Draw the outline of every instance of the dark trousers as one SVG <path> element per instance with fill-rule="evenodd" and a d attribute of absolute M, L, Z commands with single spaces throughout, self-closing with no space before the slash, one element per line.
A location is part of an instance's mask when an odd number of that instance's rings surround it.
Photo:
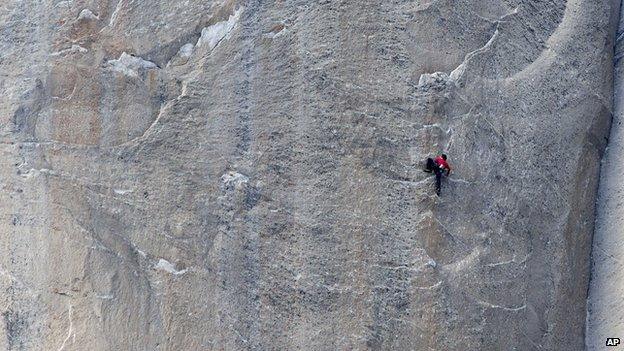
<path fill-rule="evenodd" d="M 435 172 L 436 180 L 436 194 L 439 195 L 440 195 L 441 189 L 441 182 L 443 171 L 443 170 L 436 166 L 433 170 Z"/>

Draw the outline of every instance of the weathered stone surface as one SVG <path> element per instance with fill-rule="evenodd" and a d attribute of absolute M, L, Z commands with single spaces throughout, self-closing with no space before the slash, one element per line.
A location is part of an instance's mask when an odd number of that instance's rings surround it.
<path fill-rule="evenodd" d="M 593 261 L 588 306 L 588 317 L 586 349 L 590 351 L 604 350 L 607 338 L 622 338 L 622 332 L 624 328 L 624 304 L 622 300 L 624 293 L 624 267 L 622 260 L 624 249 L 624 244 L 622 240 L 624 232 L 624 214 L 622 210 L 622 192 L 624 188 L 622 177 L 624 166 L 620 160 L 621 156 L 624 152 L 624 130 L 622 124 L 624 113 L 624 63 L 622 59 L 624 48 L 622 33 L 624 33 L 624 23 L 621 16 L 618 32 L 618 39 L 616 43 L 615 71 L 614 110 L 611 130 L 608 148 L 603 159 L 596 222 L 593 245 L 592 256 Z"/>
<path fill-rule="evenodd" d="M 340 349 L 403 350 L 582 350 L 590 249 L 598 171 L 611 116 L 613 46 L 618 0 L 271 1 L 6 0 L 0 6 L 0 232 L 0 307 L 4 328 L 0 328 L 0 348 L 11 350 L 314 350 Z M 445 150 L 455 170 L 436 199 L 430 175 L 420 170 L 423 158 Z"/>

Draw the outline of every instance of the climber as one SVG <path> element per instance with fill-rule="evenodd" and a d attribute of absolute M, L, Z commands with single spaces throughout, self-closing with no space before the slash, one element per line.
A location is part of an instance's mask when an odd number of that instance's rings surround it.
<path fill-rule="evenodd" d="M 445 154 L 441 154 L 434 159 L 428 158 L 427 161 L 425 171 L 428 172 L 434 172 L 436 176 L 436 193 L 439 197 L 441 190 L 441 181 L 442 175 L 446 170 L 446 176 L 450 175 L 451 168 L 447 161 L 447 157 Z"/>

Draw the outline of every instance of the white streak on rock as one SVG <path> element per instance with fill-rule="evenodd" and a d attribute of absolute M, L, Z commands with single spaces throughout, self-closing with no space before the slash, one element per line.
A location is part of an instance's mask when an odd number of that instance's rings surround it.
<path fill-rule="evenodd" d="M 65 6 L 69 8 L 71 7 L 71 2 L 73 1 L 62 1 L 58 3 L 54 6 L 56 7 L 63 6 Z"/>
<path fill-rule="evenodd" d="M 512 259 L 507 261 L 503 261 L 495 263 L 486 264 L 487 267 L 496 267 L 504 265 L 506 265 L 510 264 L 515 263 L 515 257 Z"/>
<path fill-rule="evenodd" d="M 187 43 L 180 48 L 175 56 L 167 63 L 166 67 L 174 66 L 178 66 L 186 64 L 195 51 L 195 44 Z M 183 89 L 184 91 L 184 86 Z"/>
<path fill-rule="evenodd" d="M 223 21 L 202 29 L 201 36 L 198 41 L 196 45 L 198 47 L 203 47 L 207 46 L 209 50 L 214 49 L 233 29 L 236 25 L 238 21 L 243 10 L 243 8 L 239 8 L 241 9 L 236 10 L 234 14 L 230 16 L 227 21 Z"/>
<path fill-rule="evenodd" d="M 515 312 L 523 310 L 526 308 L 526 304 L 518 307 L 509 307 L 493 304 L 483 301 L 478 300 L 477 303 L 482 306 L 489 308 L 497 309 L 501 309 L 507 311 Z"/>
<path fill-rule="evenodd" d="M 135 248 L 135 249 L 140 256 L 144 258 L 148 257 L 147 256 L 147 254 L 143 251 L 137 248 Z"/>
<path fill-rule="evenodd" d="M 419 79 L 418 88 L 426 90 L 437 87 L 441 88 L 445 87 L 450 78 L 448 74 L 444 72 L 435 72 L 430 74 L 422 74 Z"/>
<path fill-rule="evenodd" d="M 109 60 L 108 63 L 113 70 L 121 73 L 125 75 L 133 77 L 138 77 L 139 70 L 144 70 L 155 69 L 159 67 L 154 63 L 132 55 L 130 55 L 125 52 L 123 52 L 119 59 L 115 60 Z"/>
<path fill-rule="evenodd" d="M 455 183 L 469 184 L 473 184 L 474 183 L 463 179 L 452 178 L 448 178 L 449 181 Z"/>
<path fill-rule="evenodd" d="M 112 15 L 111 16 L 110 21 L 108 26 L 111 27 L 112 27 L 117 18 L 119 12 L 123 4 L 123 1 L 125 0 L 119 0 Z"/>
<path fill-rule="evenodd" d="M 115 297 L 114 296 L 113 294 L 108 294 L 104 295 L 96 295 L 96 298 L 106 300 L 111 300 Z"/>
<path fill-rule="evenodd" d="M 75 45 L 75 44 L 68 48 L 64 49 L 57 52 L 51 53 L 50 56 L 54 57 L 59 56 L 63 56 L 67 54 L 80 53 L 84 53 L 88 52 L 88 50 L 80 45 Z"/>
<path fill-rule="evenodd" d="M 187 43 L 180 48 L 178 53 L 180 57 L 187 58 L 191 56 L 194 50 L 194 45 L 190 43 Z"/>
<path fill-rule="evenodd" d="M 164 259 L 160 259 L 156 265 L 155 264 L 155 268 L 161 270 L 165 271 L 174 275 L 182 275 L 186 273 L 188 269 L 181 270 L 177 270 L 174 265 L 170 262 Z"/>
<path fill-rule="evenodd" d="M 435 284 L 430 286 L 416 287 L 414 287 L 415 289 L 420 290 L 431 290 L 436 289 L 442 285 L 442 281 L 440 281 Z"/>
<path fill-rule="evenodd" d="M 450 74 L 450 79 L 454 81 L 458 81 L 464 74 L 466 69 L 466 65 L 464 61 L 462 64 L 461 64 L 453 70 Z"/>
<path fill-rule="evenodd" d="M 91 10 L 87 9 L 83 9 L 80 13 L 78 17 L 78 20 L 99 20 L 99 16 L 95 15 Z"/>
<path fill-rule="evenodd" d="M 64 349 L 67 343 L 72 336 L 73 332 L 73 326 L 72 311 L 72 307 L 73 306 L 69 305 L 68 316 L 69 320 L 69 324 L 68 333 L 66 337 L 61 345 L 58 350 L 59 351 L 65 350 Z"/>
<path fill-rule="evenodd" d="M 27 179 L 30 178 L 39 176 L 42 174 L 48 175 L 52 175 L 56 174 L 52 171 L 48 169 L 36 169 L 32 168 L 27 171 L 23 172 L 21 172 L 20 176 Z"/>

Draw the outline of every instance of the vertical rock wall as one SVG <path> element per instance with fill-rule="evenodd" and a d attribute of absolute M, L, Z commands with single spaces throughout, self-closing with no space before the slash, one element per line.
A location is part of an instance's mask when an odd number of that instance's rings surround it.
<path fill-rule="evenodd" d="M 13 350 L 314 350 L 341 349 L 402 350 L 581 350 L 583 343 L 590 246 L 598 171 L 611 115 L 613 43 L 618 4 L 613 0 L 266 1 L 8 0 L 0 4 L 0 306 L 0 349 Z M 445 150 L 455 170 L 437 199 L 430 174 L 420 171 L 424 157 Z"/>
<path fill-rule="evenodd" d="M 588 310 L 586 346 L 588 351 L 604 350 L 607 338 L 613 338 L 622 337 L 621 333 L 624 328 L 624 306 L 622 299 L 624 292 L 624 266 L 622 262 L 624 247 L 622 240 L 624 233 L 624 213 L 622 207 L 622 197 L 624 166 L 621 161 L 621 156 L 624 152 L 624 130 L 622 124 L 624 112 L 624 65 L 621 59 L 624 52 L 622 37 L 624 30 L 624 24 L 621 16 L 619 25 L 615 53 L 614 112 L 608 147 L 603 160 L 599 194 L 597 206 L 597 214 L 592 253 L 592 271 L 588 305 Z"/>

